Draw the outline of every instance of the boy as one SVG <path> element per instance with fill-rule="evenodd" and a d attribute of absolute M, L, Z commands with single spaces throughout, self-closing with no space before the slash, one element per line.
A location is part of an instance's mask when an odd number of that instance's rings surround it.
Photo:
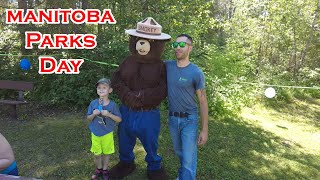
<path fill-rule="evenodd" d="M 91 102 L 88 108 L 87 114 L 87 118 L 90 123 L 89 128 L 91 132 L 92 140 L 91 152 L 95 155 L 94 159 L 96 167 L 95 173 L 92 175 L 91 180 L 95 180 L 102 176 L 104 180 L 109 180 L 108 169 L 108 163 L 110 154 L 114 153 L 114 147 L 113 130 L 115 126 L 116 122 L 121 122 L 121 117 L 120 112 L 116 103 L 108 98 L 110 92 L 112 92 L 112 88 L 110 86 L 111 83 L 109 79 L 103 78 L 96 83 L 97 94 L 99 95 L 99 98 L 92 101 Z"/>

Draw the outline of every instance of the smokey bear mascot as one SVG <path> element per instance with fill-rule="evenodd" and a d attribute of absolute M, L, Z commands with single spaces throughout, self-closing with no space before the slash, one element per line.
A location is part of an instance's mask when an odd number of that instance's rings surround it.
<path fill-rule="evenodd" d="M 161 157 L 157 154 L 158 144 L 158 138 L 160 130 L 160 113 L 159 106 L 161 101 L 165 99 L 167 95 L 166 74 L 165 66 L 161 59 L 161 56 L 165 48 L 165 43 L 171 39 L 170 35 L 161 32 L 162 27 L 153 18 L 149 17 L 138 23 L 137 28 L 124 31 L 130 35 L 129 45 L 130 55 L 126 57 L 112 77 L 112 86 L 114 90 L 119 97 L 122 103 L 120 110 L 122 117 L 122 121 L 119 125 L 118 131 L 119 139 L 119 163 L 110 170 L 110 177 L 113 179 L 121 179 L 127 176 L 135 170 L 136 166 L 134 162 L 135 157 L 133 150 L 136 143 L 136 139 L 139 138 L 146 152 L 145 160 L 147 163 L 147 174 L 149 179 L 153 180 L 157 179 L 164 180 L 168 179 L 165 169 L 161 166 Z"/>

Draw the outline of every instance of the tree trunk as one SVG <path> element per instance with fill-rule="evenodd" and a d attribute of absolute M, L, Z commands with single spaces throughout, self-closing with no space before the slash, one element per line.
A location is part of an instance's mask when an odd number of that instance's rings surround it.
<path fill-rule="evenodd" d="M 301 60 L 297 68 L 298 71 L 302 66 L 303 66 L 305 61 L 305 57 L 307 53 L 309 46 L 310 43 L 312 39 L 314 28 L 317 21 L 320 9 L 320 0 L 318 0 L 318 3 L 317 8 L 315 12 L 315 17 L 314 17 L 310 31 L 308 40 L 306 44 L 305 49 L 302 54 L 301 56 Z"/>
<path fill-rule="evenodd" d="M 18 24 L 18 29 L 20 34 L 19 35 L 21 44 L 20 46 L 20 50 L 22 54 L 22 55 L 26 54 L 25 45 L 25 32 L 28 25 L 26 24 Z M 28 5 L 26 0 L 18 0 L 18 8 L 20 9 L 24 9 L 24 13 L 25 15 Z"/>
<path fill-rule="evenodd" d="M 292 60 L 293 58 L 293 65 L 294 63 L 293 67 L 294 77 L 296 77 L 297 69 L 297 54 L 296 39 L 296 30 L 295 23 L 293 27 L 294 39 L 294 54 Z"/>

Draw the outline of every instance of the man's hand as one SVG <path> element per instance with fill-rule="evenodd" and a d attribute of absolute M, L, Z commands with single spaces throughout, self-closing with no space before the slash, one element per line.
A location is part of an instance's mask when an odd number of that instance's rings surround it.
<path fill-rule="evenodd" d="M 208 131 L 204 131 L 202 130 L 199 135 L 198 140 L 198 145 L 203 145 L 207 142 L 208 138 Z"/>

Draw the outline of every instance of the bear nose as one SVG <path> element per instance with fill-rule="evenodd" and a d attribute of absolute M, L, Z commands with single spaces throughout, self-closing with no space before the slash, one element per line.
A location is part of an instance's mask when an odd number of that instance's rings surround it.
<path fill-rule="evenodd" d="M 145 44 L 145 42 L 140 42 L 141 45 Z"/>

